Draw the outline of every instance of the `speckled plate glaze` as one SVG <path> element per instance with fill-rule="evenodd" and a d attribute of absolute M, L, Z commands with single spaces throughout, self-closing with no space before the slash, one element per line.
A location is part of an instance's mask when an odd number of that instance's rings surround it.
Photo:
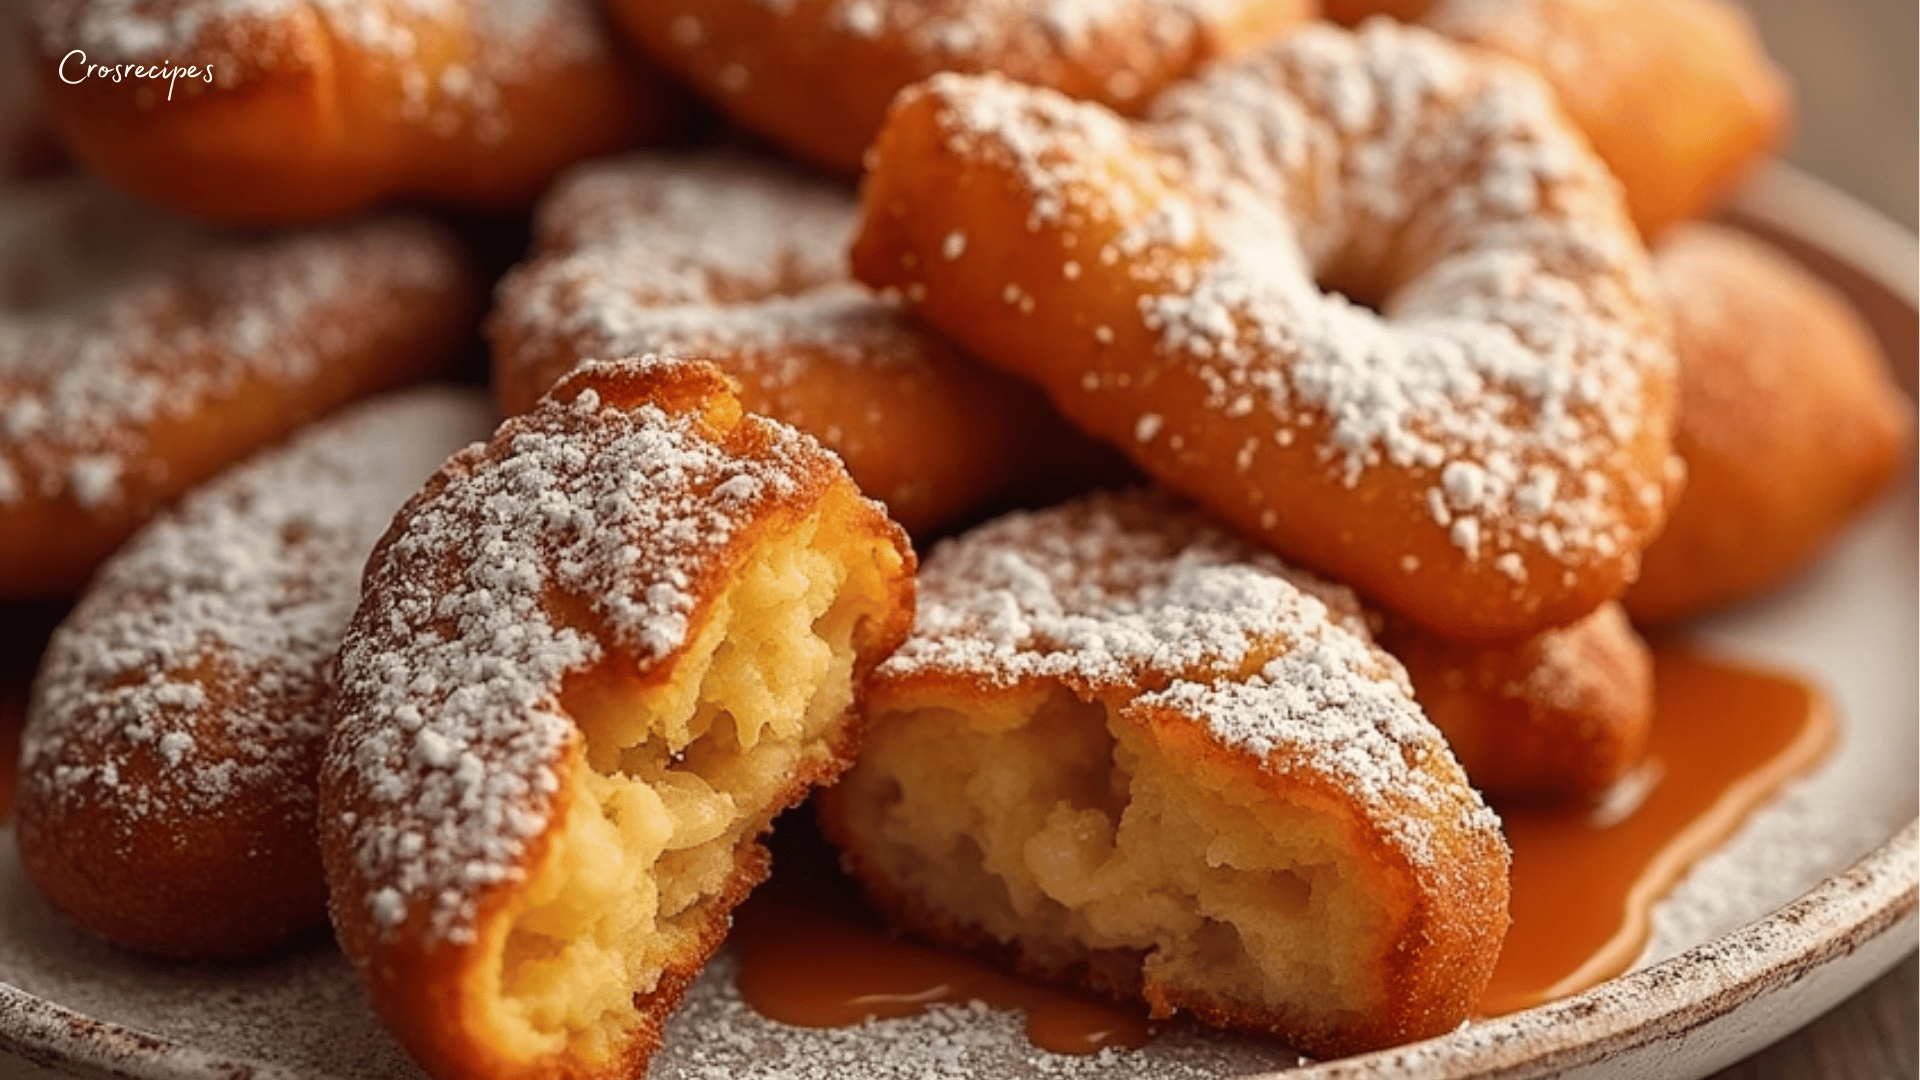
<path fill-rule="evenodd" d="M 1311 1065 L 1267 1044 L 1182 1028 L 1140 1053 L 1065 1059 L 1030 1049 L 1017 1016 L 980 1007 L 946 1009 L 917 1019 L 820 1032 L 779 1027 L 755 1016 L 733 993 L 733 962 L 724 954 L 694 988 L 649 1075 L 659 1078 L 1093 1077 L 1283 1076 L 1286 1080 L 1506 1080 L 1546 1076 L 1682 1080 L 1703 1076 L 1764 1046 L 1848 996 L 1915 949 L 1920 846 L 1915 767 L 1920 728 L 1913 663 L 1919 649 L 1915 483 L 1911 476 L 1806 579 L 1698 629 L 1698 639 L 1725 654 L 1798 671 L 1829 690 L 1844 724 L 1838 748 L 1819 769 L 1771 802 L 1721 851 L 1702 863 L 1657 911 L 1655 940 L 1637 970 L 1575 997 L 1396 1050 Z M 208 967 L 152 964 L 98 944 L 49 913 L 22 879 L 10 831 L 0 831 L 0 1052 L 0 1075 L 287 1080 L 356 1080 L 420 1075 L 378 1026 L 340 954 L 323 941 L 260 966 Z M 1788 247 L 1856 298 L 1913 387 L 1918 256 L 1913 236 L 1803 175 L 1776 167 L 1741 198 L 1737 218 Z"/>

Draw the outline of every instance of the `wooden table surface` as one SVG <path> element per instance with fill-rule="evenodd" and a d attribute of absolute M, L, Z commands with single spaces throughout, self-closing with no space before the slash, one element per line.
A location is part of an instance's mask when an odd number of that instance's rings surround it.
<path fill-rule="evenodd" d="M 1909 0 L 1746 0 L 1772 54 L 1795 80 L 1798 119 L 1787 157 L 1914 230 L 1920 206 L 1915 180 L 1920 163 L 1920 4 Z M 1920 962 L 1912 957 L 1828 1014 L 1757 1055 L 1716 1074 L 1715 1080 L 1874 1080 L 1920 1077 Z"/>

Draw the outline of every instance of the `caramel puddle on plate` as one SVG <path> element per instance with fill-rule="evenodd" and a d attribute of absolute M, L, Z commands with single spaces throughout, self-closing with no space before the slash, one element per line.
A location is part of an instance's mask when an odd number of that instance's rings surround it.
<path fill-rule="evenodd" d="M 1657 713 L 1645 766 L 1602 807 L 1513 807 L 1502 812 L 1513 851 L 1512 930 L 1478 1012 L 1485 1017 L 1507 1013 L 1580 991 L 1622 972 L 1638 957 L 1650 933 L 1650 908 L 1696 860 L 1723 842 L 1749 813 L 1790 779 L 1812 767 L 1831 744 L 1834 724 L 1824 697 L 1800 682 L 1666 645 L 1655 648 Z M 1028 1038 L 1041 1050 L 1085 1054 L 1107 1047 L 1139 1047 L 1153 1039 L 1153 1029 L 1139 1013 L 1002 973 L 975 958 L 890 936 L 833 868 L 833 855 L 804 823 L 784 823 L 775 838 L 777 873 L 737 912 L 732 940 L 741 960 L 739 988 L 747 1003 L 769 1019 L 801 1027 L 851 1026 L 869 1018 L 916 1015 L 932 1004 L 972 1001 L 1028 1011 Z"/>
<path fill-rule="evenodd" d="M 837 881 L 806 891 L 777 877 L 734 913 L 732 943 L 739 953 L 739 994 L 764 1017 L 802 1028 L 844 1028 L 873 1017 L 915 1017 L 932 1004 L 978 1002 L 1027 1012 L 1027 1041 L 1056 1053 L 1095 1053 L 1106 1047 L 1140 1047 L 1155 1038 L 1145 1018 L 1109 1003 L 1007 974 L 962 955 L 892 937 Z"/>
<path fill-rule="evenodd" d="M 1700 655 L 1682 645 L 1655 645 L 1656 710 L 1646 764 L 1600 807 L 1526 807 L 1501 810 L 1513 854 L 1511 928 L 1478 1012 L 1486 1017 L 1504 1014 L 1579 992 L 1627 970 L 1644 948 L 1651 930 L 1651 909 L 1693 863 L 1725 841 L 1746 817 L 1787 781 L 1811 769 L 1832 744 L 1836 724 L 1825 697 L 1799 680 Z"/>
<path fill-rule="evenodd" d="M 771 1020 L 802 1027 L 845 1027 L 868 1019 L 918 1015 L 934 1004 L 977 1002 L 1027 1012 L 1027 1038 L 1037 1048 L 1063 1054 L 1092 1054 L 1106 1047 L 1131 1048 L 1147 1045 L 1154 1035 L 1145 1016 L 1080 994 L 1009 975 L 968 956 L 890 936 L 879 919 L 859 902 L 850 884 L 831 870 L 831 857 L 798 867 L 781 851 L 775 877 L 737 910 L 731 941 L 741 960 L 738 988 L 747 1003 Z"/>

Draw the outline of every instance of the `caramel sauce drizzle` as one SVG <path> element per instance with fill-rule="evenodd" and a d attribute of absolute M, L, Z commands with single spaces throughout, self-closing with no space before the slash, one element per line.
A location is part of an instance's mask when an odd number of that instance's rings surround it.
<path fill-rule="evenodd" d="M 1502 813 L 1513 854 L 1512 927 L 1478 1012 L 1485 1017 L 1503 1014 L 1578 992 L 1627 970 L 1651 935 L 1651 908 L 1693 863 L 1726 840 L 1744 819 L 1788 780 L 1809 770 L 1831 746 L 1836 725 L 1823 695 L 1801 682 L 1667 645 L 1655 649 L 1657 711 L 1646 764 L 1599 807 L 1511 807 Z M 1028 1038 L 1039 1049 L 1078 1054 L 1147 1044 L 1154 1031 L 1140 1013 L 1002 973 L 971 957 L 895 938 L 859 902 L 823 852 L 793 852 L 779 860 L 781 871 L 738 912 L 733 940 L 742 962 L 738 986 L 747 1003 L 772 1020 L 804 1027 L 851 1026 L 869 1018 L 912 1016 L 937 1003 L 980 1002 L 1028 1011 Z"/>
<path fill-rule="evenodd" d="M 790 874 L 791 862 L 782 861 L 778 874 L 737 911 L 730 941 L 742 963 L 737 985 L 746 1002 L 769 1019 L 800 1027 L 845 1027 L 870 1019 L 919 1015 L 933 1004 L 978 1001 L 1000 1008 L 1025 1010 L 1028 1041 L 1040 1049 L 1065 1054 L 1092 1054 L 1106 1047 L 1135 1048 L 1148 1044 L 1154 1033 L 1142 1012 L 1005 973 L 969 956 L 890 936 L 882 923 L 861 904 L 846 881 L 819 862 Z"/>
<path fill-rule="evenodd" d="M 1673 644 L 1655 648 L 1656 715 L 1645 765 L 1600 807 L 1532 807 L 1501 810 L 1512 854 L 1512 927 L 1478 1011 L 1487 1016 L 1509 1013 L 1584 990 L 1627 970 L 1649 941 L 1652 907 L 1694 863 L 1724 842 L 1748 815 L 1790 779 L 1811 769 L 1832 745 L 1836 723 L 1824 695 L 1796 679 L 1714 659 Z"/>

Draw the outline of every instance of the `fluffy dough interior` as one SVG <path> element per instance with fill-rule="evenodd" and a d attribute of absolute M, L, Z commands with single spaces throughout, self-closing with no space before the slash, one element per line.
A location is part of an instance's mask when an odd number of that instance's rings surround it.
<path fill-rule="evenodd" d="M 646 685 L 601 670 L 569 687 L 564 702 L 584 734 L 584 755 L 563 779 L 566 813 L 545 857 L 504 916 L 488 920 L 487 962 L 482 968 L 489 1024 L 516 1055 L 528 1058 L 562 1049 L 591 1061 L 614 1053 L 639 1019 L 633 999 L 654 990 L 667 963 L 694 953 L 711 930 L 710 904 L 735 877 L 737 853 L 763 830 L 805 759 L 831 754 L 828 738 L 853 700 L 854 632 L 862 616 L 886 603 L 885 584 L 872 561 L 848 562 L 813 543 L 823 524 L 818 513 L 790 534 L 761 545 L 663 685 Z"/>
<path fill-rule="evenodd" d="M 1378 872 L 1358 863 L 1339 816 L 1305 792 L 1303 803 L 1282 799 L 1226 771 L 1172 761 L 1139 725 L 1111 722 L 1106 707 L 1058 690 L 1024 698 L 943 703 L 929 700 L 876 719 L 859 767 L 835 796 L 849 800 L 848 827 L 874 832 L 861 847 L 925 917 L 977 926 L 1001 942 L 1024 941 L 1024 956 L 1052 974 L 1069 974 L 1084 964 L 1093 981 L 1118 990 L 1140 990 L 1163 1013 L 1168 999 L 1258 1002 L 1282 1015 L 1364 1012 L 1385 992 L 1362 972 L 1377 971 L 1393 912 L 1367 881 Z"/>

